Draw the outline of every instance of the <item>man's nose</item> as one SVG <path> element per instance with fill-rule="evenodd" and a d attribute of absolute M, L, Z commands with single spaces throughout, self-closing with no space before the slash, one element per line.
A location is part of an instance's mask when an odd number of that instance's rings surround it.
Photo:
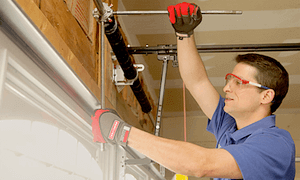
<path fill-rule="evenodd" d="M 223 92 L 227 93 L 225 92 L 231 92 L 231 85 L 229 84 L 231 84 L 229 80 L 225 85 L 223 89 Z"/>

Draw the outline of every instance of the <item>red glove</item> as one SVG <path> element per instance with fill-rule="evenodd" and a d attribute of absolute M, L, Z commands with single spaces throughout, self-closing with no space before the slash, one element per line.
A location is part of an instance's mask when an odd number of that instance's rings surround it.
<path fill-rule="evenodd" d="M 185 37 L 189 37 L 193 34 L 193 30 L 199 25 L 202 20 L 202 16 L 200 8 L 195 4 L 193 3 L 188 3 L 184 2 L 178 4 L 174 6 L 173 5 L 169 6 L 168 5 L 169 18 L 172 25 L 175 30 L 177 37 L 178 35 L 180 40 L 181 39 Z"/>
<path fill-rule="evenodd" d="M 112 144 L 116 143 L 125 147 L 127 144 L 128 137 L 132 126 L 124 122 L 118 115 L 114 110 L 108 109 L 100 109 L 96 110 L 95 115 L 91 117 L 92 121 L 92 132 L 94 136 L 93 142 L 98 142 L 105 143 L 107 142 Z"/>

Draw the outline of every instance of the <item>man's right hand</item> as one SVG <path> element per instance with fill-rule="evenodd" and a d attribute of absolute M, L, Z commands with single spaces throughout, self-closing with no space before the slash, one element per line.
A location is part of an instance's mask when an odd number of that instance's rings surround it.
<path fill-rule="evenodd" d="M 184 2 L 178 4 L 174 6 L 173 5 L 169 6 L 168 7 L 169 18 L 172 25 L 175 30 L 177 36 L 179 36 L 182 40 L 182 38 L 189 37 L 193 34 L 193 30 L 200 24 L 202 20 L 202 16 L 200 8 L 195 4 L 193 3 L 188 3 Z"/>
<path fill-rule="evenodd" d="M 94 136 L 93 142 L 98 142 L 105 143 L 107 142 L 113 144 L 118 144 L 125 147 L 127 144 L 128 137 L 132 126 L 123 121 L 114 110 L 110 109 L 99 109 L 95 111 L 95 115 L 91 117 L 92 121 L 92 132 Z"/>

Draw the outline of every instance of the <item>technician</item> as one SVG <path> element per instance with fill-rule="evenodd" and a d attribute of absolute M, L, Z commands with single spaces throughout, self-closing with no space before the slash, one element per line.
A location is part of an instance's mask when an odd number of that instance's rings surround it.
<path fill-rule="evenodd" d="M 295 176 L 295 146 L 290 134 L 286 131 L 275 126 L 275 115 L 273 114 L 280 105 L 288 90 L 289 82 L 288 73 L 280 63 L 271 57 L 257 54 L 251 54 L 237 55 L 236 60 L 237 64 L 231 73 L 225 74 L 226 84 L 223 90 L 226 94 L 225 98 L 220 96 L 209 80 L 201 58 L 196 48 L 193 31 L 202 21 L 202 17 L 200 9 L 197 5 L 184 2 L 168 7 L 169 17 L 177 37 L 179 68 L 181 76 L 186 86 L 208 118 L 207 130 L 215 135 L 217 142 L 216 149 L 210 149 L 198 146 L 190 143 L 162 138 L 153 135 L 133 127 L 121 120 L 113 110 L 98 110 L 93 118 L 93 125 L 94 141 L 114 143 L 124 146 L 130 146 L 165 167 L 177 173 L 199 177 L 212 177 L 218 179 L 272 180 L 293 180 Z"/>

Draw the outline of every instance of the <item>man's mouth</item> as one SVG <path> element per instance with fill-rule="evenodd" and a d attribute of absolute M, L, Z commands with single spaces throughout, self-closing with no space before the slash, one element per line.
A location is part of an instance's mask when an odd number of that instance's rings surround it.
<path fill-rule="evenodd" d="M 232 101 L 234 99 L 227 97 L 226 96 L 225 101 Z"/>

